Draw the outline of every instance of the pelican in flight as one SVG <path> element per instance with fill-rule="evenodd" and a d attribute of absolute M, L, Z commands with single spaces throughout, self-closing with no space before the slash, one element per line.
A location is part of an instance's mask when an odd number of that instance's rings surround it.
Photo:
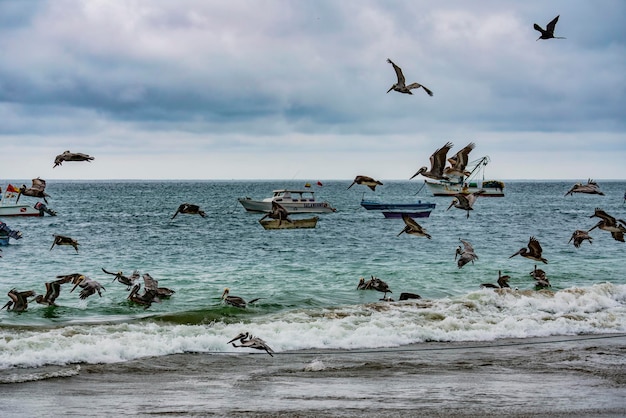
<path fill-rule="evenodd" d="M 469 161 L 469 153 L 475 148 L 475 144 L 472 142 L 463 148 L 459 151 L 452 157 L 447 160 L 450 164 L 450 166 L 445 168 L 444 171 L 444 176 L 450 176 L 461 177 L 468 176 L 471 174 L 465 169 Z"/>
<path fill-rule="evenodd" d="M 533 236 L 531 236 L 527 248 L 522 248 L 517 252 L 509 257 L 509 259 L 519 254 L 523 257 L 531 259 L 536 261 L 540 261 L 547 265 L 548 260 L 542 257 L 542 248 L 538 240 Z"/>
<path fill-rule="evenodd" d="M 546 275 L 545 271 L 541 269 L 537 269 L 537 266 L 535 265 L 533 270 L 529 274 L 535 279 L 537 288 L 546 288 L 551 287 L 551 285 Z"/>
<path fill-rule="evenodd" d="M 574 184 L 570 190 L 566 192 L 565 196 L 572 195 L 575 193 L 592 194 L 596 194 L 604 196 L 604 194 L 599 188 L 598 184 L 589 178 L 587 184 L 578 183 Z"/>
<path fill-rule="evenodd" d="M 57 306 L 55 301 L 60 294 L 61 285 L 67 283 L 71 281 L 71 277 L 64 277 L 64 278 L 50 282 L 45 282 L 46 290 L 46 295 L 37 295 L 35 299 L 37 303 L 50 306 Z"/>
<path fill-rule="evenodd" d="M 624 233 L 626 233 L 626 221 L 621 219 L 617 219 L 610 215 L 600 208 L 596 208 L 594 214 L 589 217 L 597 217 L 601 219 L 597 224 L 587 231 L 589 232 L 594 229 L 597 228 L 610 232 L 613 238 L 618 241 L 624 242 Z"/>
<path fill-rule="evenodd" d="M 173 219 L 179 214 L 177 213 L 186 214 L 199 214 L 202 218 L 206 217 L 206 213 L 200 209 L 201 208 L 197 205 L 188 203 L 184 203 L 180 205 L 171 219 Z"/>
<path fill-rule="evenodd" d="M 51 196 L 45 193 L 46 181 L 39 178 L 32 179 L 32 184 L 30 188 L 27 188 L 26 185 L 23 185 L 19 188 L 16 203 L 19 201 L 21 195 L 33 197 L 41 198 L 45 201 L 46 205 L 49 201 L 45 198 Z"/>
<path fill-rule="evenodd" d="M 251 300 L 247 302 L 242 298 L 238 296 L 229 295 L 229 288 L 225 288 L 221 298 L 226 303 L 232 306 L 240 308 L 246 308 L 247 304 L 254 303 L 262 298 L 256 298 Z"/>
<path fill-rule="evenodd" d="M 165 287 L 158 287 L 158 281 L 149 274 L 145 273 L 142 277 L 144 281 L 144 285 L 145 289 L 149 291 L 153 291 L 159 298 L 168 298 L 175 293 L 175 291 Z"/>
<path fill-rule="evenodd" d="M 35 296 L 35 292 L 31 290 L 21 292 L 14 288 L 10 290 L 7 294 L 10 299 L 1 309 L 5 309 L 17 312 L 22 312 L 28 309 L 28 300 L 27 298 Z"/>
<path fill-rule="evenodd" d="M 355 184 L 364 185 L 368 187 L 373 191 L 375 191 L 376 186 L 379 185 L 383 185 L 383 183 L 368 176 L 357 175 L 352 183 L 348 188 L 349 189 Z"/>
<path fill-rule="evenodd" d="M 124 275 L 122 271 L 118 271 L 117 273 L 110 272 L 102 268 L 101 268 L 104 273 L 115 276 L 112 281 L 117 281 L 127 286 L 127 290 L 131 290 L 131 288 L 139 278 L 139 271 L 135 270 L 132 275 L 128 277 Z"/>
<path fill-rule="evenodd" d="M 232 346 L 237 348 L 241 347 L 254 348 L 252 349 L 262 350 L 266 351 L 268 355 L 273 356 L 274 351 L 269 347 L 265 341 L 260 338 L 253 336 L 247 332 L 241 333 L 226 343 L 228 344 L 232 343 Z M 240 345 L 233 343 L 239 339 Z"/>
<path fill-rule="evenodd" d="M 291 223 L 294 222 L 289 218 L 289 214 L 286 208 L 280 204 L 274 201 L 272 201 L 271 211 L 264 215 L 260 220 L 262 220 L 268 217 L 272 219 L 279 220 L 279 226 L 282 221 L 287 221 Z"/>
<path fill-rule="evenodd" d="M 68 150 L 61 154 L 57 155 L 55 159 L 53 168 L 61 165 L 65 161 L 86 161 L 90 162 L 90 161 L 94 160 L 94 157 L 81 153 L 73 153 Z"/>
<path fill-rule="evenodd" d="M 397 236 L 401 235 L 402 233 L 406 233 L 410 235 L 419 236 L 423 236 L 431 240 L 431 235 L 426 232 L 426 230 L 407 214 L 403 213 L 402 218 L 405 224 L 404 228 Z"/>
<path fill-rule="evenodd" d="M 540 32 L 541 36 L 536 40 L 543 39 L 567 39 L 563 37 L 555 37 L 554 34 L 555 27 L 559 19 L 560 15 L 558 15 L 551 21 L 547 25 L 545 30 L 538 25 L 539 24 L 534 23 L 534 29 Z"/>
<path fill-rule="evenodd" d="M 509 279 L 510 281 L 510 276 L 501 274 L 501 270 L 498 271 L 498 276 L 497 285 L 495 285 L 491 283 L 485 283 L 481 284 L 481 287 L 490 288 L 510 288 L 510 286 L 508 283 Z"/>
<path fill-rule="evenodd" d="M 133 285 L 133 286 L 129 295 L 127 299 L 134 303 L 144 306 L 144 309 L 148 309 L 152 303 L 157 302 L 161 302 L 157 295 L 155 291 L 145 288 L 143 294 L 141 295 L 138 294 L 139 290 L 141 286 L 140 282 Z"/>
<path fill-rule="evenodd" d="M 392 90 L 402 93 L 408 94 L 412 94 L 411 90 L 422 87 L 429 96 L 433 96 L 432 91 L 420 84 L 415 82 L 407 86 L 405 83 L 405 78 L 400 67 L 399 67 L 389 59 L 386 61 L 391 64 L 396 72 L 397 78 L 397 83 L 393 84 L 387 92 L 388 93 Z"/>
<path fill-rule="evenodd" d="M 54 238 L 53 244 L 50 248 L 50 251 L 56 245 L 71 245 L 75 250 L 77 254 L 78 252 L 78 245 L 79 245 L 78 241 L 74 239 L 67 236 L 65 236 L 53 234 Z"/>
<path fill-rule="evenodd" d="M 478 258 L 471 243 L 468 241 L 459 238 L 460 242 L 463 244 L 463 248 L 459 245 L 455 253 L 455 260 L 457 260 L 457 255 L 458 257 L 457 265 L 459 269 L 471 261 L 473 265 L 475 260 L 479 259 Z"/>
<path fill-rule="evenodd" d="M 410 179 L 412 179 L 420 174 L 426 177 L 437 180 L 448 179 L 443 173 L 446 162 L 446 158 L 447 152 L 451 149 L 453 145 L 451 142 L 447 142 L 444 146 L 436 150 L 430 157 L 430 163 L 431 167 L 430 171 L 426 166 L 421 167 Z"/>
<path fill-rule="evenodd" d="M 473 206 L 478 197 L 486 191 L 482 189 L 478 191 L 470 194 L 457 193 L 454 197 L 452 201 L 447 209 L 448 210 L 453 206 L 459 209 L 465 210 L 467 213 L 466 218 L 469 218 L 469 214 L 472 209 L 473 211 Z"/>
<path fill-rule="evenodd" d="M 70 294 L 75 290 L 77 286 L 81 287 L 82 289 L 79 295 L 80 299 L 83 300 L 96 293 L 97 292 L 100 297 L 102 297 L 101 290 L 106 290 L 100 283 L 83 275 L 81 275 L 73 280 L 74 287 L 70 290 Z"/>
<path fill-rule="evenodd" d="M 584 241 L 588 240 L 591 245 L 592 243 L 593 238 L 588 234 L 588 231 L 580 230 L 575 230 L 572 235 L 569 241 L 567 242 L 569 243 L 573 241 L 573 245 L 577 248 L 579 248 Z"/>

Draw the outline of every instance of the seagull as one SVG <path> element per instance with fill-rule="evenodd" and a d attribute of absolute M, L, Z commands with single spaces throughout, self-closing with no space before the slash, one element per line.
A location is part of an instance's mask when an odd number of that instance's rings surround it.
<path fill-rule="evenodd" d="M 544 288 L 551 287 L 551 285 L 546 275 L 545 271 L 541 269 L 537 269 L 537 267 L 535 264 L 534 269 L 534 270 L 529 273 L 536 281 L 536 287 L 540 288 Z"/>
<path fill-rule="evenodd" d="M 50 251 L 56 245 L 71 245 L 75 250 L 78 254 L 78 247 L 79 243 L 75 239 L 65 236 L 53 234 L 54 238 L 53 245 L 50 247 Z"/>
<path fill-rule="evenodd" d="M 46 205 L 49 201 L 45 198 L 51 196 L 45 193 L 46 181 L 39 178 L 32 179 L 32 186 L 28 189 L 25 184 L 19 188 L 16 203 L 19 201 L 21 195 L 29 196 L 34 197 L 41 198 L 45 201 Z"/>
<path fill-rule="evenodd" d="M 387 92 L 388 94 L 392 89 L 398 92 L 412 95 L 411 89 L 423 88 L 429 96 L 433 96 L 433 92 L 424 86 L 418 83 L 413 83 L 409 85 L 405 85 L 405 78 L 400 67 L 399 67 L 389 59 L 386 59 L 388 63 L 392 64 L 397 76 L 397 83 L 393 84 Z"/>
<path fill-rule="evenodd" d="M 522 248 L 517 252 L 508 258 L 511 258 L 519 254 L 523 257 L 531 259 L 536 261 L 540 261 L 546 264 L 548 261 L 542 257 L 542 248 L 539 242 L 535 237 L 531 236 L 528 244 L 528 248 Z"/>
<path fill-rule="evenodd" d="M 588 231 L 580 230 L 575 230 L 572 235 L 568 243 L 573 241 L 573 245 L 577 248 L 579 248 L 583 241 L 588 240 L 591 245 L 593 239 L 588 233 Z"/>
<path fill-rule="evenodd" d="M 100 297 L 102 297 L 101 290 L 106 290 L 100 283 L 83 275 L 81 275 L 72 281 L 74 287 L 70 291 L 71 294 L 77 286 L 80 286 L 82 289 L 79 295 L 80 299 L 85 299 L 97 292 Z"/>
<path fill-rule="evenodd" d="M 240 308 L 246 308 L 247 304 L 254 303 L 262 298 L 256 298 L 251 300 L 247 302 L 242 298 L 238 296 L 233 296 L 229 295 L 229 288 L 225 288 L 221 298 L 226 303 L 233 306 Z"/>
<path fill-rule="evenodd" d="M 22 312 L 27 310 L 28 304 L 28 297 L 35 296 L 35 292 L 31 290 L 19 292 L 15 288 L 10 290 L 7 294 L 11 300 L 10 300 L 0 309 L 5 309 L 17 312 Z"/>
<path fill-rule="evenodd" d="M 403 213 L 402 218 L 406 226 L 404 228 L 397 236 L 401 235 L 402 233 L 406 233 L 410 235 L 421 236 L 431 239 L 431 235 L 427 233 L 425 229 L 421 226 L 412 218 L 407 214 Z"/>
<path fill-rule="evenodd" d="M 451 142 L 447 142 L 444 146 L 436 150 L 430 157 L 430 163 L 431 167 L 430 171 L 426 166 L 420 168 L 410 179 L 412 179 L 418 175 L 421 174 L 426 177 L 437 180 L 448 179 L 447 177 L 443 175 L 444 168 L 446 161 L 446 156 L 447 152 L 451 149 L 453 145 Z"/>
<path fill-rule="evenodd" d="M 37 303 L 46 305 L 51 306 L 57 306 L 55 302 L 56 298 L 60 295 L 61 285 L 70 282 L 72 278 L 66 277 L 61 279 L 50 282 L 45 282 L 46 290 L 46 295 L 37 295 L 35 299 Z"/>
<path fill-rule="evenodd" d="M 548 23 L 545 30 L 538 25 L 539 24 L 534 23 L 534 29 L 540 32 L 541 36 L 537 39 L 537 41 L 540 39 L 552 39 L 550 38 L 559 39 L 567 39 L 563 37 L 555 37 L 554 34 L 555 27 L 560 15 L 558 15 L 558 16 Z"/>
<path fill-rule="evenodd" d="M 463 267 L 463 266 L 471 261 L 473 265 L 475 260 L 479 258 L 475 253 L 474 249 L 471 243 L 465 240 L 458 238 L 463 245 L 463 249 L 460 245 L 456 250 L 455 255 L 455 260 L 457 260 L 457 256 L 459 257 L 457 263 L 459 269 Z"/>
<path fill-rule="evenodd" d="M 490 288 L 510 288 L 508 281 L 510 280 L 510 276 L 506 275 L 502 275 L 500 269 L 498 272 L 498 276 L 497 285 L 495 285 L 491 283 L 485 283 L 481 284 L 481 287 Z"/>
<path fill-rule="evenodd" d="M 65 161 L 86 161 L 90 162 L 90 161 L 94 160 L 94 157 L 81 153 L 73 153 L 68 150 L 61 154 L 56 156 L 53 168 L 61 165 Z"/>
<path fill-rule="evenodd" d="M 156 295 L 160 298 L 168 298 L 175 293 L 175 291 L 165 287 L 158 287 L 158 281 L 153 278 L 150 274 L 146 273 L 142 277 L 144 281 L 144 286 L 146 290 L 155 292 Z"/>
<path fill-rule="evenodd" d="M 460 209 L 465 210 L 467 213 L 466 218 L 469 218 L 469 211 L 473 210 L 473 205 L 477 199 L 481 194 L 485 193 L 485 189 L 482 189 L 470 194 L 457 193 L 453 198 L 451 203 L 447 209 L 448 210 L 453 206 Z"/>
<path fill-rule="evenodd" d="M 201 208 L 197 205 L 192 204 L 188 203 L 182 203 L 178 208 L 174 215 L 173 215 L 171 219 L 173 219 L 179 214 L 177 213 L 188 214 L 199 214 L 202 218 L 206 217 L 206 213 L 200 209 Z"/>
<path fill-rule="evenodd" d="M 375 191 L 376 186 L 379 185 L 383 185 L 383 183 L 379 181 L 367 176 L 357 175 L 354 180 L 353 183 L 347 188 L 349 189 L 355 184 L 364 185 L 368 187 L 373 191 Z"/>
<path fill-rule="evenodd" d="M 279 221 L 279 225 L 284 220 L 289 221 L 287 222 L 293 223 L 293 221 L 289 218 L 289 214 L 286 208 L 280 204 L 274 201 L 272 201 L 271 211 L 264 215 L 260 220 L 262 220 L 268 217 L 272 219 L 275 219 Z"/>
<path fill-rule="evenodd" d="M 470 152 L 475 148 L 475 144 L 472 142 L 463 148 L 459 151 L 452 157 L 448 158 L 448 162 L 450 163 L 450 167 L 446 167 L 444 170 L 444 175 L 449 176 L 454 176 L 459 177 L 468 176 L 471 174 L 465 170 L 467 165 L 469 161 L 468 157 Z"/>
<path fill-rule="evenodd" d="M 124 275 L 122 271 L 118 271 L 117 273 L 110 272 L 102 268 L 101 268 L 104 273 L 115 276 L 113 281 L 117 281 L 127 286 L 127 290 L 131 290 L 131 286 L 135 285 L 135 281 L 139 279 L 139 271 L 135 270 L 132 275 L 128 277 Z"/>
<path fill-rule="evenodd" d="M 253 336 L 247 332 L 241 333 L 226 343 L 232 343 L 232 347 L 244 347 L 267 351 L 265 352 L 273 357 L 274 351 L 267 345 L 265 341 L 260 338 Z M 233 341 L 240 340 L 240 345 L 236 345 Z"/>
<path fill-rule="evenodd" d="M 598 184 L 589 178 L 587 184 L 578 183 L 574 184 L 570 190 L 566 192 L 565 196 L 572 195 L 575 193 L 592 194 L 596 194 L 604 196 L 604 194 L 599 188 Z"/>

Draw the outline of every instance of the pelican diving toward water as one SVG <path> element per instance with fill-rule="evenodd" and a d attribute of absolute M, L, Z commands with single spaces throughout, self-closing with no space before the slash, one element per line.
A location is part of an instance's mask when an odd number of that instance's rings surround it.
<path fill-rule="evenodd" d="M 563 37 L 555 37 L 554 34 L 555 27 L 559 19 L 560 15 L 558 15 L 551 21 L 547 25 L 545 30 L 538 25 L 539 24 L 534 23 L 534 29 L 540 32 L 541 36 L 536 40 L 543 39 L 567 39 Z"/>
<path fill-rule="evenodd" d="M 458 193 L 454 196 L 452 201 L 447 209 L 448 210 L 453 206 L 459 209 L 465 210 L 467 213 L 466 218 L 469 218 L 469 214 L 472 209 L 473 211 L 473 206 L 477 199 L 481 194 L 485 193 L 485 189 L 481 189 L 476 192 L 469 194 Z"/>
<path fill-rule="evenodd" d="M 471 261 L 473 265 L 475 260 L 479 259 L 478 258 L 471 243 L 468 241 L 459 238 L 459 240 L 463 245 L 463 249 L 460 245 L 456 250 L 455 255 L 455 261 L 458 257 L 457 265 L 459 269 Z"/>
<path fill-rule="evenodd" d="M 10 290 L 7 294 L 10 299 L 0 310 L 5 308 L 9 311 L 20 312 L 26 311 L 28 307 L 28 300 L 27 298 L 35 296 L 35 292 L 31 290 L 21 292 L 14 288 Z"/>
<path fill-rule="evenodd" d="M 412 179 L 420 174 L 424 176 L 432 179 L 441 180 L 446 180 L 449 178 L 445 176 L 444 177 L 443 173 L 446 162 L 446 158 L 447 152 L 451 149 L 453 145 L 451 142 L 447 142 L 444 146 L 436 150 L 430 157 L 430 163 L 431 167 L 429 171 L 426 166 L 421 167 L 410 179 Z"/>
<path fill-rule="evenodd" d="M 83 275 L 82 275 L 72 281 L 74 287 L 70 290 L 70 294 L 75 290 L 77 286 L 81 287 L 82 289 L 79 295 L 80 299 L 83 300 L 96 293 L 97 292 L 100 297 L 102 297 L 101 290 L 106 290 L 100 283 Z"/>
<path fill-rule="evenodd" d="M 377 185 L 383 185 L 383 183 L 370 177 L 361 175 L 357 175 L 352 183 L 348 188 L 349 189 L 355 184 L 364 185 L 368 187 L 373 191 L 375 191 Z"/>
<path fill-rule="evenodd" d="M 131 288 L 139 278 L 139 271 L 135 270 L 132 275 L 128 277 L 124 275 L 122 271 L 118 271 L 117 273 L 110 272 L 102 268 L 101 268 L 104 273 L 115 276 L 112 281 L 117 281 L 127 286 L 127 290 L 131 291 Z"/>
<path fill-rule="evenodd" d="M 584 241 L 588 240 L 591 245 L 592 243 L 593 238 L 588 234 L 588 231 L 580 230 L 575 230 L 572 235 L 569 241 L 567 242 L 569 243 L 573 241 L 573 246 L 574 244 L 575 248 L 579 248 Z"/>
<path fill-rule="evenodd" d="M 574 184 L 570 190 L 566 192 L 565 196 L 572 195 L 575 193 L 592 194 L 596 194 L 604 196 L 604 194 L 599 188 L 598 184 L 589 178 L 587 184 L 578 183 Z"/>
<path fill-rule="evenodd" d="M 423 236 L 431 240 L 431 235 L 426 232 L 426 230 L 407 214 L 403 213 L 402 218 L 405 224 L 404 228 L 397 236 L 401 235 L 403 233 L 416 236 Z"/>
<path fill-rule="evenodd" d="M 226 343 L 228 344 L 232 343 L 232 346 L 237 348 L 242 347 L 251 348 L 259 350 L 264 350 L 268 354 L 273 357 L 274 351 L 269 347 L 265 341 L 260 338 L 253 336 L 247 332 L 241 333 Z M 240 345 L 236 345 L 233 341 L 237 341 L 239 339 Z"/>
<path fill-rule="evenodd" d="M 229 295 L 229 288 L 225 288 L 221 298 L 226 303 L 232 306 L 240 308 L 246 308 L 247 304 L 254 303 L 262 298 L 256 298 L 251 300 L 247 302 L 242 298 L 238 296 Z"/>
<path fill-rule="evenodd" d="M 50 248 L 50 251 L 56 245 L 71 245 L 75 250 L 77 254 L 78 252 L 78 245 L 79 245 L 78 241 L 70 237 L 66 236 L 59 235 L 53 234 L 54 238 L 53 244 Z"/>
<path fill-rule="evenodd" d="M 536 261 L 540 261 L 546 264 L 548 263 L 548 260 L 542 257 L 542 248 L 538 240 L 533 236 L 531 236 L 527 248 L 522 248 L 517 252 L 509 257 L 509 259 L 519 254 L 523 257 L 531 259 Z"/>
<path fill-rule="evenodd" d="M 510 288 L 510 286 L 508 283 L 509 279 L 510 281 L 510 276 L 501 274 L 501 270 L 498 270 L 498 276 L 497 285 L 495 285 L 491 283 L 485 283 L 481 284 L 481 287 L 490 288 Z"/>
<path fill-rule="evenodd" d="M 396 73 L 397 79 L 397 83 L 393 84 L 387 92 L 388 93 L 392 90 L 402 93 L 413 95 L 412 94 L 411 90 L 422 87 L 429 96 L 433 96 L 433 92 L 424 86 L 416 82 L 411 84 L 407 86 L 406 84 L 405 78 L 400 67 L 399 67 L 393 62 L 389 59 L 386 61 L 392 65 Z"/>
<path fill-rule="evenodd" d="M 45 282 L 46 290 L 46 295 L 36 295 L 35 301 L 40 304 L 51 306 L 57 306 L 55 301 L 60 294 L 61 284 L 67 283 L 71 281 L 71 277 L 64 277 L 64 278 L 50 282 Z"/>
<path fill-rule="evenodd" d="M 173 219 L 179 214 L 177 213 L 186 214 L 199 214 L 202 218 L 206 217 L 206 213 L 200 209 L 201 208 L 197 205 L 188 203 L 184 203 L 179 206 L 177 210 L 174 214 L 171 219 Z"/>
<path fill-rule="evenodd" d="M 46 198 L 51 196 L 45 193 L 46 181 L 39 178 L 32 179 L 32 184 L 30 188 L 27 188 L 26 185 L 23 185 L 19 188 L 18 193 L 16 200 L 16 204 L 19 200 L 21 195 L 33 197 L 42 198 L 47 205 L 48 202 Z"/>
<path fill-rule="evenodd" d="M 57 155 L 55 159 L 53 168 L 61 165 L 65 161 L 85 161 L 89 162 L 95 159 L 94 157 L 81 153 L 73 153 L 68 150 L 61 154 Z"/>

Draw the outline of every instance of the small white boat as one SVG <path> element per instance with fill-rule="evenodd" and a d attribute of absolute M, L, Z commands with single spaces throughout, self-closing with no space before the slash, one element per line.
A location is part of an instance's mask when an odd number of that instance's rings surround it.
<path fill-rule="evenodd" d="M 6 191 L 2 196 L 0 200 L 0 217 L 17 216 L 23 216 L 40 217 L 47 213 L 52 216 L 56 216 L 56 212 L 48 208 L 45 204 L 38 202 L 32 206 L 26 203 L 22 200 L 23 203 L 17 203 L 17 193 L 10 191 Z"/>
<path fill-rule="evenodd" d="M 484 180 L 484 167 L 490 162 L 489 157 L 486 156 L 470 163 L 467 168 L 471 175 L 464 177 L 451 176 L 449 180 L 433 180 L 429 179 L 425 180 L 425 184 L 434 196 L 453 196 L 459 193 L 468 194 L 474 193 L 480 190 L 484 190 L 480 197 L 504 197 L 504 182 L 497 180 Z M 480 173 L 483 178 L 478 178 Z"/>
<path fill-rule="evenodd" d="M 337 211 L 327 201 L 317 201 L 313 191 L 309 190 L 298 190 L 281 189 L 273 191 L 273 196 L 262 200 L 254 200 L 248 197 L 237 199 L 248 212 L 270 213 L 273 201 L 277 202 L 287 210 L 290 214 L 295 213 L 329 213 Z"/>
<path fill-rule="evenodd" d="M 315 217 L 302 219 L 293 219 L 291 222 L 286 220 L 278 221 L 280 220 L 259 220 L 259 222 L 266 230 L 281 229 L 302 229 L 315 228 L 319 218 L 316 215 Z"/>

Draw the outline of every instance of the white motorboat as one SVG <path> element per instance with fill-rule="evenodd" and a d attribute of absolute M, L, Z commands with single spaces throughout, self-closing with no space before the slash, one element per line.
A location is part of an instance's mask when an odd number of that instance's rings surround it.
<path fill-rule="evenodd" d="M 468 170 L 471 174 L 466 177 L 451 176 L 449 180 L 433 180 L 429 179 L 425 180 L 425 184 L 434 196 L 453 196 L 459 193 L 468 194 L 483 190 L 481 197 L 504 197 L 504 182 L 497 180 L 484 180 L 484 167 L 490 162 L 489 157 L 485 156 L 468 164 Z"/>
<path fill-rule="evenodd" d="M 282 206 L 290 213 L 329 213 L 337 211 L 328 202 L 316 200 L 314 192 L 310 190 L 302 190 L 281 189 L 273 191 L 273 196 L 262 200 L 254 200 L 248 197 L 237 199 L 248 212 L 269 213 L 271 210 L 273 200 Z"/>

